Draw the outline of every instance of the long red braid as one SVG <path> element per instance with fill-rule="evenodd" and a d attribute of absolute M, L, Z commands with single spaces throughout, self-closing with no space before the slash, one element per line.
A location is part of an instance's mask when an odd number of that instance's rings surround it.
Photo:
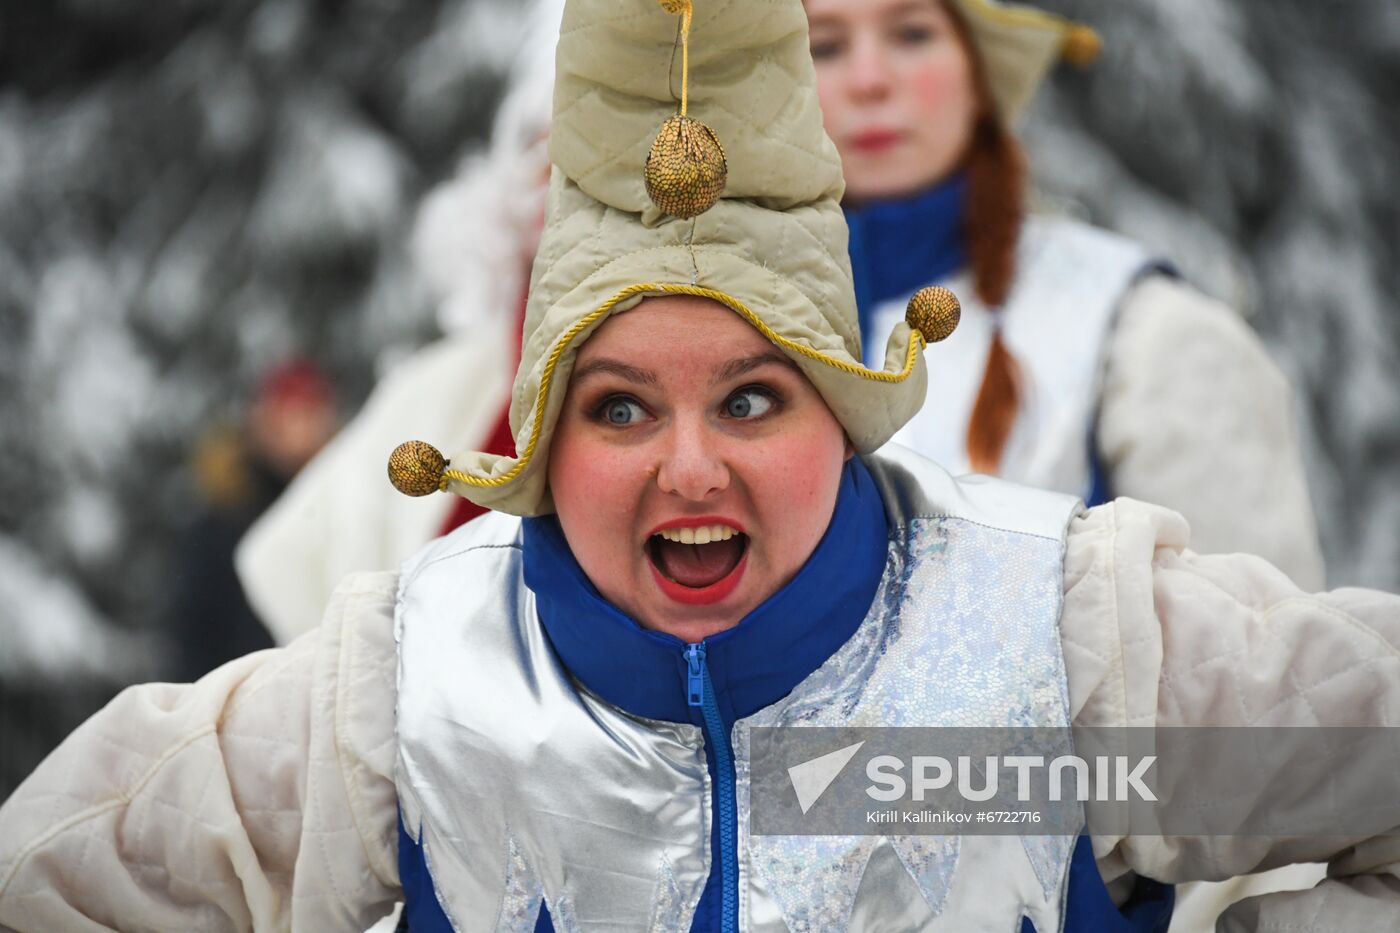
<path fill-rule="evenodd" d="M 1017 246 L 1023 221 L 1028 168 L 1023 150 L 997 113 L 984 68 L 967 28 L 957 10 L 945 2 L 964 48 L 973 62 L 980 114 L 964 162 L 968 178 L 965 238 L 974 290 L 978 299 L 992 311 L 994 327 L 983 379 L 969 418 L 966 445 L 970 465 L 975 472 L 997 473 L 1018 413 L 1020 401 L 1020 367 L 1002 339 L 999 314 L 1015 279 Z"/>
<path fill-rule="evenodd" d="M 974 472 L 997 473 L 1018 413 L 1020 401 L 1020 368 L 1002 338 L 999 314 L 1013 283 L 1016 270 L 1016 251 L 1023 217 L 1026 164 L 1020 145 L 995 117 L 983 117 L 975 131 L 968 160 L 968 209 L 966 214 L 968 259 L 977 298 L 993 311 L 993 331 L 982 382 L 970 415 L 966 441 L 969 462 Z"/>

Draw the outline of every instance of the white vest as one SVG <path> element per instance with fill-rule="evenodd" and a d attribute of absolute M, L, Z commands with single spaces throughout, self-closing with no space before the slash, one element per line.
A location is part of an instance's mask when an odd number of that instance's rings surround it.
<path fill-rule="evenodd" d="M 699 728 L 641 719 L 605 703 L 575 682 L 554 656 L 522 578 L 519 520 L 491 514 L 436 542 L 404 566 L 395 614 L 399 649 L 397 786 L 404 826 L 423 848 L 439 901 L 458 930 L 532 931 L 544 903 L 558 931 L 686 931 L 710 872 L 711 784 Z M 1016 931 L 1025 915 L 1044 933 L 1061 927 L 1073 837 L 957 836 L 786 837 L 749 835 L 748 729 L 776 725 L 1069 727 L 1067 685 L 1059 638 L 1064 532 L 1078 501 L 989 479 L 953 480 L 939 467 L 895 446 L 867 459 L 889 515 L 889 557 L 872 608 L 851 639 L 783 699 L 734 725 L 741 930 L 769 933 L 820 927 L 845 930 Z"/>
<path fill-rule="evenodd" d="M 1097 414 L 1107 340 L 1124 291 L 1152 265 L 1142 247 L 1117 235 L 1066 219 L 1029 218 L 1018 247 L 1016 280 L 1000 315 L 1003 338 L 1020 365 L 1022 376 L 1021 410 L 1003 456 L 999 475 L 1016 482 L 1087 497 L 1091 480 L 1087 439 Z M 953 290 L 962 304 L 962 319 L 949 339 L 927 350 L 928 392 L 924 407 L 895 435 L 894 440 L 948 467 L 955 475 L 970 472 L 965 444 L 968 422 L 983 376 L 993 328 L 993 313 L 976 299 L 968 271 L 960 271 L 940 283 Z M 876 307 L 866 363 L 877 366 L 892 327 L 904 318 L 908 294 Z"/>

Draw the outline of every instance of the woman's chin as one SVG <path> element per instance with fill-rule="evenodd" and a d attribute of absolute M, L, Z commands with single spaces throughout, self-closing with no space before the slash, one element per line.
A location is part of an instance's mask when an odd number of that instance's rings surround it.
<path fill-rule="evenodd" d="M 867 202 L 897 200 L 919 194 L 947 180 L 952 171 L 934 172 L 924 165 L 911 166 L 890 160 L 872 159 L 864 160 L 847 171 L 846 180 L 845 200 L 852 204 L 863 204 Z"/>

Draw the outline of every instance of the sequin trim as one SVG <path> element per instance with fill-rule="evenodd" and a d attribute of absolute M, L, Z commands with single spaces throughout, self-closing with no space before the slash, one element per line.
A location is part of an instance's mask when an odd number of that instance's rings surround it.
<path fill-rule="evenodd" d="M 1057 540 L 996 530 L 957 518 L 922 518 L 892 532 L 886 569 L 870 612 L 853 637 L 786 699 L 743 721 L 736 735 L 736 777 L 740 783 L 742 860 L 776 901 L 791 930 L 843 929 L 854 910 L 866 864 L 883 837 L 752 836 L 748 833 L 750 770 L 747 729 L 754 726 L 1066 727 L 1069 723 L 1067 686 L 1058 628 L 1062 596 L 1062 544 Z M 894 836 L 890 840 L 935 917 L 944 909 L 958 865 L 961 843 L 956 836 Z M 1059 837 L 1028 837 L 1024 850 L 1049 903 L 1058 905 L 1073 842 Z"/>
<path fill-rule="evenodd" d="M 528 865 L 514 835 L 508 834 L 508 856 L 501 912 L 497 927 L 498 933 L 533 933 L 537 923 L 543 901 L 543 891 L 540 881 Z"/>

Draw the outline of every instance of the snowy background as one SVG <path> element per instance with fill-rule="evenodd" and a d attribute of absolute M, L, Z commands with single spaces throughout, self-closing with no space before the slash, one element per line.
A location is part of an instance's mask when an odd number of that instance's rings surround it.
<path fill-rule="evenodd" d="M 297 353 L 315 358 L 335 379 L 348 413 L 372 386 L 377 368 L 435 335 L 433 307 L 405 247 L 418 199 L 481 142 L 521 29 L 523 4 L 509 0 L 165 0 L 60 0 L 0 5 L 0 799 L 7 795 L 52 744 L 127 681 L 163 676 L 166 650 L 154 621 L 165 608 L 174 540 L 199 500 L 188 469 L 191 445 L 210 423 L 237 416 L 237 405 L 267 368 Z M 1107 49 L 1092 72 L 1060 71 L 1024 126 L 1043 202 L 1126 232 L 1170 256 L 1194 283 L 1240 307 L 1297 384 L 1300 421 L 1332 584 L 1400 588 L 1400 115 L 1400 6 L 1392 0 L 1045 0 L 1047 6 L 1096 25 Z"/>

